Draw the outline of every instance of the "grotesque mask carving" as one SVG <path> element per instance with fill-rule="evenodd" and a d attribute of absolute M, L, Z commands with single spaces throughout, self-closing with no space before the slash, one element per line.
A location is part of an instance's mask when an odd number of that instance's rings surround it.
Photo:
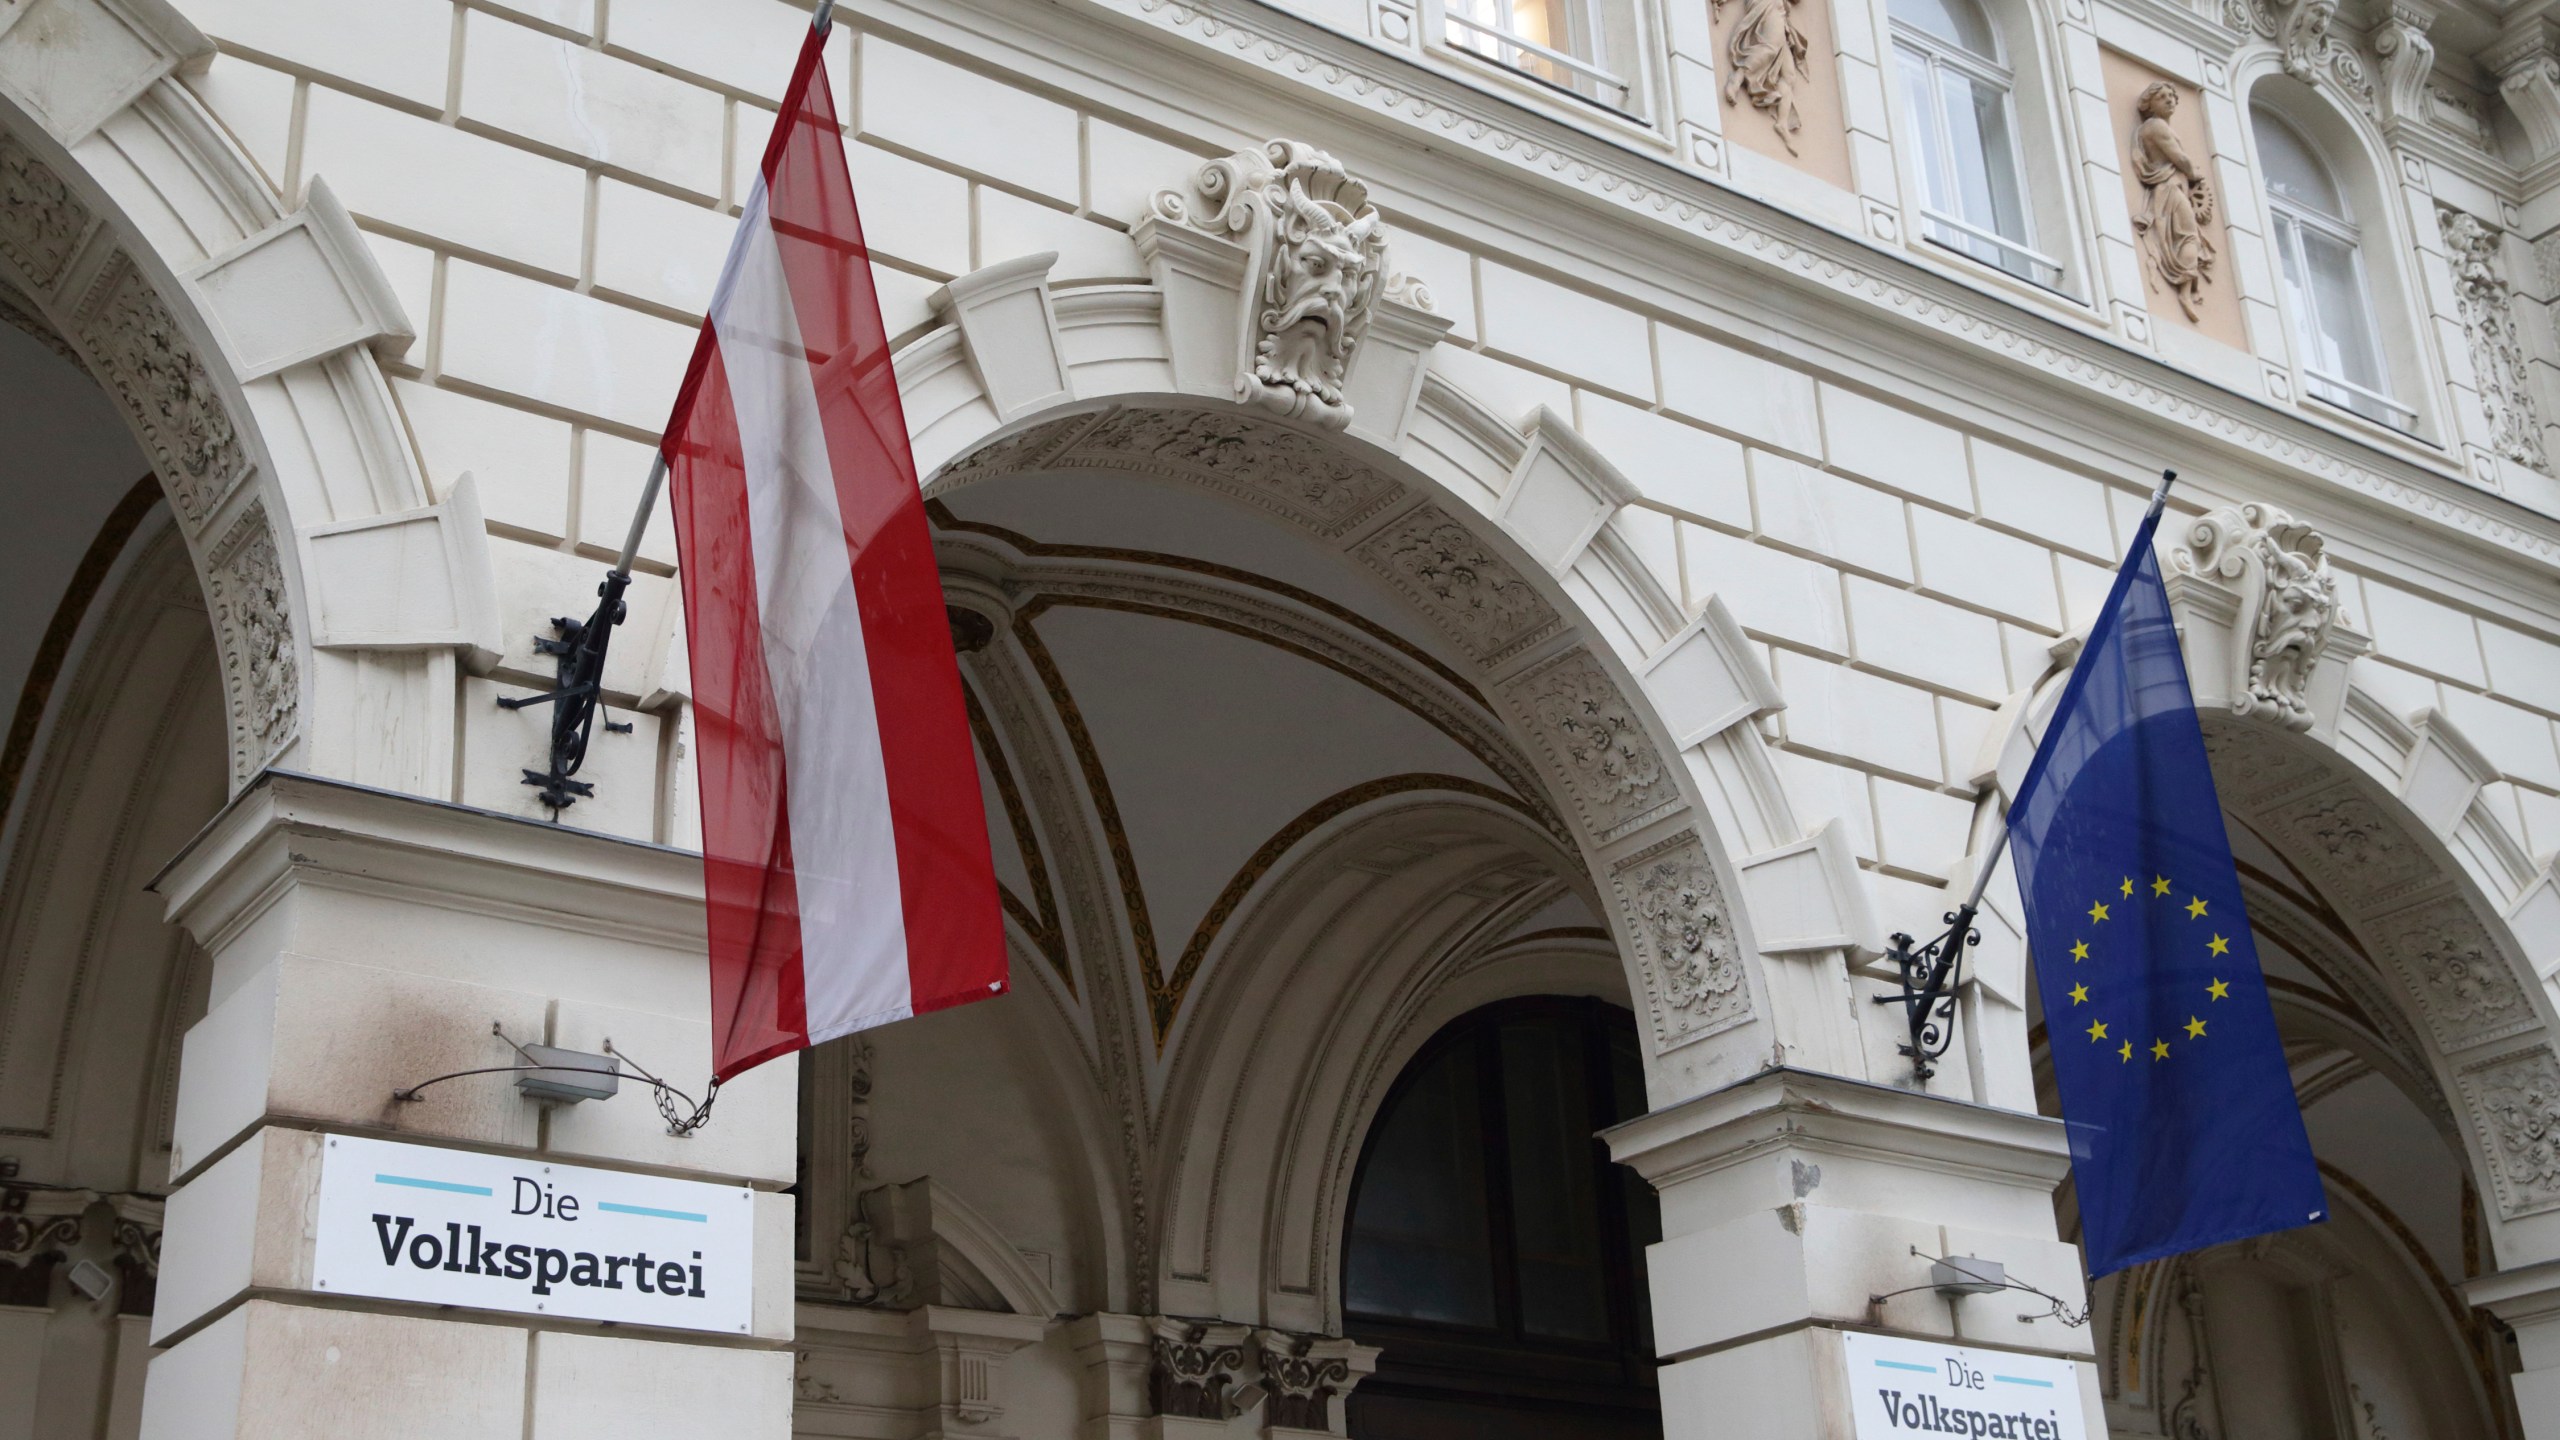
<path fill-rule="evenodd" d="M 1239 400 L 1336 429 L 1348 427 L 1352 411 L 1344 396 L 1344 381 L 1382 289 L 1386 289 L 1384 228 L 1362 182 L 1348 176 L 1339 160 L 1301 141 L 1274 140 L 1261 148 L 1206 163 L 1186 191 L 1161 191 L 1152 203 L 1156 216 L 1240 241 L 1249 248 L 1244 289 L 1248 345 L 1235 385 Z"/>
<path fill-rule="evenodd" d="M 2234 711 L 2240 715 L 2265 714 L 2291 729 L 2308 730 L 2315 724 L 2308 684 L 2339 620 L 2339 598 L 2320 534 L 2274 507 L 2253 503 L 2218 510 L 2195 521 L 2186 548 L 2172 557 L 2179 570 L 2236 585 L 2240 593 L 2239 634 L 2246 642 L 2245 687 L 2234 696 Z"/>

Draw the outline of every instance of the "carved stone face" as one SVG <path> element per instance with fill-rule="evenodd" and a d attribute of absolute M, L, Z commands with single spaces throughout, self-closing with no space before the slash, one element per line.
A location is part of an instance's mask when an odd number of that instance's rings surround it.
<path fill-rule="evenodd" d="M 1269 276 L 1265 317 L 1267 380 L 1298 387 L 1336 403 L 1357 319 L 1374 291 L 1378 264 L 1377 221 L 1374 214 L 1350 220 L 1335 208 L 1310 199 L 1293 183 Z"/>
<path fill-rule="evenodd" d="M 2177 89 L 2165 82 L 2154 82 L 2142 91 L 2137 100 L 2137 114 L 2144 118 L 2160 118 L 2165 120 L 2173 114 L 2179 102 Z"/>

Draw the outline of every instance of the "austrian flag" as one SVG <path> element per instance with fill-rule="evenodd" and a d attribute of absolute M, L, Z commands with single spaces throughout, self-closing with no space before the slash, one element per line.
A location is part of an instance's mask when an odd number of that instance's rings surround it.
<path fill-rule="evenodd" d="M 1003 992 L 1008 972 L 977 771 L 935 560 L 822 55 L 825 31 L 806 39 L 662 443 L 676 520 L 691 656 L 706 879 L 715 1079 L 832 1037 Z"/>

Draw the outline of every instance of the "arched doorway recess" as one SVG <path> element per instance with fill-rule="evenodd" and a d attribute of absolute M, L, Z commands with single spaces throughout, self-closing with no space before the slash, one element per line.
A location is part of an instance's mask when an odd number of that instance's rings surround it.
<path fill-rule="evenodd" d="M 2240 502 L 2164 527 L 2171 594 L 2260 953 L 2335 1217 L 2327 1224 L 2135 1269 L 2095 1288 L 2102 1379 L 2114 1421 L 2129 1433 L 2238 1433 L 2281 1413 L 2320 1433 L 2429 1427 L 2429 1433 L 2506 1436 L 2537 1383 L 2530 1330 L 2550 1312 L 2539 1298 L 2560 1240 L 2560 1176 L 2548 1138 L 2560 1114 L 2553 989 L 2533 960 L 2560 952 L 2560 892 L 2481 792 L 2496 773 L 2440 709 L 2401 714 L 2359 678 L 2370 644 L 2343 606 L 2317 531 L 2266 505 Z M 2025 708 L 2000 760 L 2003 787 L 2015 785 L 2059 690 L 2059 667 Z"/>

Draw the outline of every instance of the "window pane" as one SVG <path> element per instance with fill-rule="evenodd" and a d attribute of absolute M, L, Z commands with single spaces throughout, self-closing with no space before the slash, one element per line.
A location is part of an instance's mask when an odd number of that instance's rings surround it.
<path fill-rule="evenodd" d="M 1954 213 L 1957 206 L 1941 131 L 1935 113 L 1936 86 L 1928 58 L 1907 46 L 1897 46 L 1896 54 L 1901 76 L 1908 128 L 1916 143 L 1923 201 L 1928 208 Z"/>
<path fill-rule="evenodd" d="M 2369 390 L 2384 389 L 2369 300 L 2364 292 L 2354 246 L 2332 237 L 2305 231 L 2304 249 L 2320 332 L 2319 367 Z"/>
<path fill-rule="evenodd" d="M 1365 1314 L 1490 1327 L 1495 1323 L 1477 1048 L 1472 1041 L 1449 1045 L 1397 1098 L 1390 1113 L 1381 1119 L 1354 1202 L 1346 1279 L 1346 1307 Z"/>
<path fill-rule="evenodd" d="M 1591 1101 L 1580 1034 L 1550 1024 L 1505 1026 L 1499 1033 L 1522 1328 L 1527 1334 L 1602 1342 L 1609 1338 L 1607 1295 L 1599 1233 Z"/>
<path fill-rule="evenodd" d="M 1889 0 L 1889 15 L 1893 18 L 1984 59 L 1997 59 L 1997 50 L 1989 25 L 1980 10 L 1968 0 Z"/>
<path fill-rule="evenodd" d="M 2026 237 L 2015 158 L 2010 139 L 2004 92 L 1951 71 L 1942 71 L 1942 99 L 1958 177 L 1961 182 L 1961 201 L 1951 212 L 1974 226 L 2022 243 Z"/>
<path fill-rule="evenodd" d="M 2346 220 L 2346 211 L 2332 178 L 2309 144 L 2295 130 L 2265 110 L 2253 111 L 2253 125 L 2269 192 L 2334 219 Z"/>

